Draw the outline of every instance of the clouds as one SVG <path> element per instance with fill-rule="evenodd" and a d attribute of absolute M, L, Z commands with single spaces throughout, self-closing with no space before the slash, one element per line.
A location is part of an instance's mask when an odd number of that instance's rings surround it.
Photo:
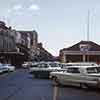
<path fill-rule="evenodd" d="M 38 5 L 34 4 L 29 5 L 27 6 L 19 4 L 17 4 L 13 6 L 6 11 L 9 13 L 15 12 L 19 12 L 28 11 L 26 12 L 31 11 L 39 11 L 40 9 L 40 7 Z"/>
<path fill-rule="evenodd" d="M 13 10 L 18 10 L 22 9 L 22 5 L 14 5 L 12 9 Z"/>
<path fill-rule="evenodd" d="M 12 7 L 7 9 L 7 13 L 13 13 L 21 11 L 23 9 L 22 5 L 18 4 L 13 6 Z"/>
<path fill-rule="evenodd" d="M 31 24 L 34 16 L 34 19 L 39 17 L 40 15 L 40 8 L 38 4 L 33 3 L 29 4 L 18 3 L 14 4 L 6 8 L 4 12 L 5 12 L 2 18 L 3 18 L 7 19 L 8 23 L 12 24 L 13 27 L 14 25 L 18 27 L 19 29 L 19 26 L 23 27 L 21 26 L 25 27 L 26 27 L 27 26 L 29 28 L 30 26 L 30 22 Z M 25 22 L 26 23 L 28 23 L 26 25 L 26 26 L 25 26 Z M 28 19 L 27 21 L 25 20 Z M 20 25 L 19 24 L 20 22 Z"/>
<path fill-rule="evenodd" d="M 34 4 L 32 4 L 31 6 L 30 4 L 29 10 L 33 10 L 36 11 L 40 10 L 39 6 Z"/>
<path fill-rule="evenodd" d="M 11 9 L 9 9 L 8 8 L 7 13 L 10 13 L 11 11 Z"/>

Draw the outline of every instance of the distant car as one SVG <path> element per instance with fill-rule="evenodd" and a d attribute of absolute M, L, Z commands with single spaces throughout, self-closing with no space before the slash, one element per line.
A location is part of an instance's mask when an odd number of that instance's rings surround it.
<path fill-rule="evenodd" d="M 32 64 L 32 62 L 24 62 L 22 65 L 23 68 L 29 68 Z"/>
<path fill-rule="evenodd" d="M 56 72 L 51 72 L 50 74 L 50 78 L 52 78 L 56 84 L 57 86 L 57 84 L 68 85 L 80 86 L 84 88 L 85 87 L 95 87 L 99 88 L 98 87 L 100 88 L 100 67 L 98 66 L 96 66 L 92 65 L 94 66 L 87 65 L 89 66 L 85 65 L 79 65 L 75 66 L 72 66 L 68 67 L 66 71 Z"/>
<path fill-rule="evenodd" d="M 39 62 L 39 63 L 32 65 L 34 66 L 29 69 L 30 71 L 30 73 L 34 74 L 35 77 L 44 78 L 49 78 L 50 72 L 54 71 L 58 71 L 62 69 L 61 68 L 58 63 L 54 62 Z"/>
<path fill-rule="evenodd" d="M 59 63 L 59 67 L 60 65 L 62 69 L 67 69 L 68 65 L 67 63 Z"/>
<path fill-rule="evenodd" d="M 26 63 L 22 64 L 23 69 L 24 68 L 27 68 L 28 64 Z"/>
<path fill-rule="evenodd" d="M 70 63 L 66 63 L 67 66 L 98 66 L 98 64 L 94 62 L 74 62 Z"/>
<path fill-rule="evenodd" d="M 3 64 L 3 67 L 8 69 L 8 71 L 14 71 L 15 70 L 15 66 L 13 66 L 10 64 Z"/>
<path fill-rule="evenodd" d="M 0 73 L 8 72 L 8 68 L 4 67 L 3 64 L 0 63 Z"/>

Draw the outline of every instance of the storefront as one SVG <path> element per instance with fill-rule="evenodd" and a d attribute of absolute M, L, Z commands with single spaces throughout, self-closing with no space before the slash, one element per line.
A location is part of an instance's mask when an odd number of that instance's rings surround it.
<path fill-rule="evenodd" d="M 97 44 L 91 41 L 80 41 L 80 42 L 68 48 L 63 48 L 65 49 L 60 50 L 60 60 L 63 62 L 81 62 L 79 61 L 88 62 L 93 62 L 100 63 L 100 45 Z"/>

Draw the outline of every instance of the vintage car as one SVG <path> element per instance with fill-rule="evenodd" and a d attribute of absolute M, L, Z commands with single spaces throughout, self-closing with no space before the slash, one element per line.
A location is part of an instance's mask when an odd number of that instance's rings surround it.
<path fill-rule="evenodd" d="M 15 66 L 14 66 L 10 64 L 2 64 L 4 68 L 7 68 L 8 69 L 8 73 L 9 72 L 15 71 Z"/>
<path fill-rule="evenodd" d="M 8 72 L 8 68 L 4 67 L 3 64 L 0 63 L 0 74 L 6 72 Z"/>
<path fill-rule="evenodd" d="M 28 69 L 33 63 L 31 62 L 25 62 L 22 64 L 22 68 Z"/>
<path fill-rule="evenodd" d="M 59 63 L 61 64 L 61 68 L 66 69 L 71 66 L 97 66 L 99 65 L 93 62 L 73 62 L 71 63 Z"/>
<path fill-rule="evenodd" d="M 91 66 L 88 64 L 83 65 L 81 64 L 82 65 L 73 66 L 69 66 L 66 71 L 56 72 L 51 72 L 50 75 L 50 79 L 51 77 L 54 81 L 56 86 L 57 85 L 59 84 L 64 85 L 70 85 L 79 86 L 83 88 L 90 87 L 100 87 L 100 67 L 96 65 L 95 67 L 95 65 L 91 65 Z"/>
<path fill-rule="evenodd" d="M 34 77 L 43 78 L 49 78 L 50 72 L 57 71 L 61 70 L 61 66 L 60 68 L 59 63 L 55 62 L 40 62 L 38 63 L 33 64 L 35 65 L 31 65 L 33 66 L 29 68 L 30 73 L 35 75 L 34 76 Z"/>

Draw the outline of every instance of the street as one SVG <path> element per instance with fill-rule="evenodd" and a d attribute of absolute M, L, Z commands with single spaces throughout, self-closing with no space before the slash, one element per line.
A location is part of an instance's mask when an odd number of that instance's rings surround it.
<path fill-rule="evenodd" d="M 83 89 L 74 87 L 65 87 L 59 86 L 61 87 L 56 87 L 52 85 L 52 81 L 48 79 L 34 79 L 29 73 L 27 69 L 17 69 L 15 72 L 7 73 L 0 75 L 0 100 L 100 100 L 100 91 L 87 89 Z"/>

